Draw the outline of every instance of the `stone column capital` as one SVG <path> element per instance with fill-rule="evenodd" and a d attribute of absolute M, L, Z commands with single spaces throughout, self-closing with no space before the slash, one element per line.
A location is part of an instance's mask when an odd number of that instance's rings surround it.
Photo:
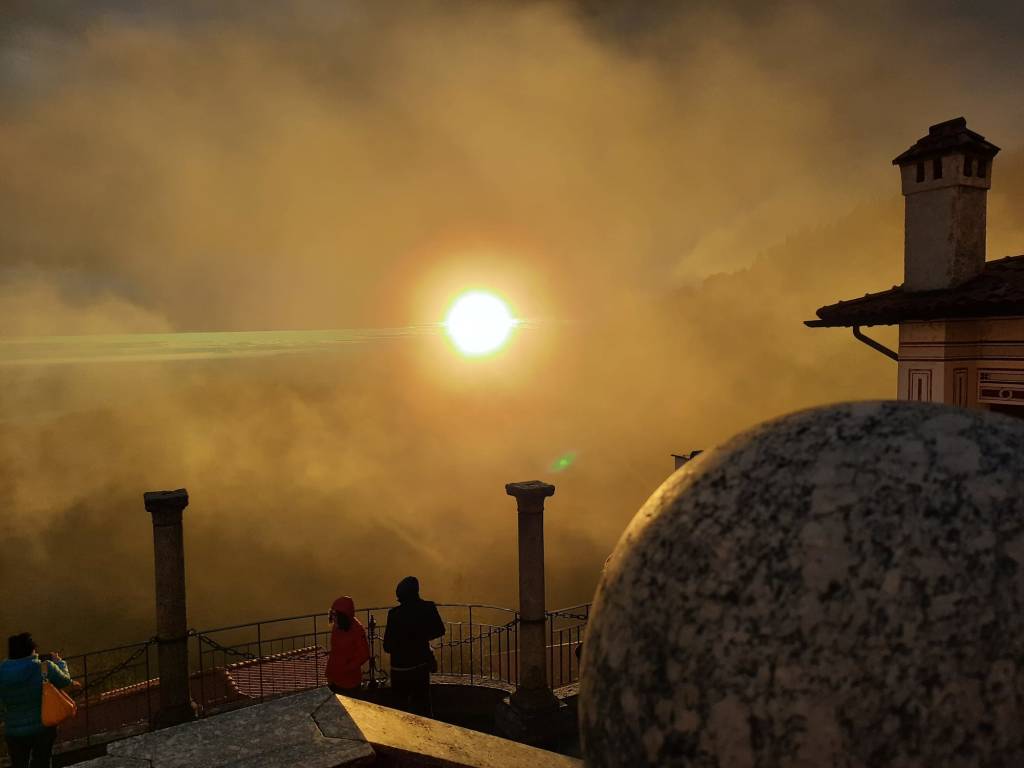
<path fill-rule="evenodd" d="M 184 508 L 189 504 L 187 489 L 181 488 L 170 491 L 153 491 L 144 493 L 144 502 L 146 510 L 152 514 L 154 526 L 173 525 L 180 525 Z"/>
<path fill-rule="evenodd" d="M 544 499 L 555 494 L 555 486 L 541 481 L 533 480 L 506 484 L 505 488 L 507 494 L 516 498 L 519 512 L 543 512 Z"/>

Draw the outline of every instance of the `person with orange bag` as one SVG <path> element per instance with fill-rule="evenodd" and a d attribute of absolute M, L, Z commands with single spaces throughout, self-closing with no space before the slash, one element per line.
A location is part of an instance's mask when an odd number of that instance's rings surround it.
<path fill-rule="evenodd" d="M 365 629 L 355 616 L 355 608 L 353 598 L 344 595 L 334 601 L 329 616 L 332 626 L 330 651 L 326 669 L 326 676 L 330 690 L 334 692 L 351 696 L 358 694 L 361 686 L 362 674 L 361 666 L 370 659 L 370 652 Z"/>
<path fill-rule="evenodd" d="M 81 688 L 71 678 L 65 661 L 56 653 L 39 656 L 36 645 L 30 633 L 25 632 L 8 637 L 8 658 L 0 663 L 0 703 L 4 708 L 5 737 L 12 768 L 49 768 L 57 728 L 43 724 L 42 711 L 44 679 L 58 689 Z"/>

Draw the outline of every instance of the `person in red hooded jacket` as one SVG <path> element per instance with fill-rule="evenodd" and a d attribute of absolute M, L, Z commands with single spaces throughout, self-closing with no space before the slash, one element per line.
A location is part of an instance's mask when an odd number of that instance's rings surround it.
<path fill-rule="evenodd" d="M 326 676 L 330 690 L 335 693 L 350 695 L 358 693 L 362 678 L 361 666 L 371 658 L 365 629 L 355 616 L 355 608 L 353 598 L 344 595 L 334 601 L 329 616 L 332 625 L 331 646 L 326 669 Z"/>

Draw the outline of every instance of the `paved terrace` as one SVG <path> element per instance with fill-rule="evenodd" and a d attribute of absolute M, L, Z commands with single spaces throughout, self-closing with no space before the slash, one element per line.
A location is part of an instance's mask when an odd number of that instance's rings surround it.
<path fill-rule="evenodd" d="M 216 716 L 129 738 L 109 745 L 106 756 L 80 764 L 92 768 L 184 768 L 193 766 L 247 768 L 339 768 L 343 766 L 432 766 L 438 768 L 581 768 L 582 761 L 500 738 L 331 693 L 324 687 Z"/>

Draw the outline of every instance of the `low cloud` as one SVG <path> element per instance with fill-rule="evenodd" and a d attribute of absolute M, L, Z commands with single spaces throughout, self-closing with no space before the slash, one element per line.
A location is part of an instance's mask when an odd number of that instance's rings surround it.
<path fill-rule="evenodd" d="M 12 19 L 23 34 L 0 41 L 0 361 L 0 406 L 0 501 L 5 509 L 0 579 L 15 585 L 0 622 L 78 649 L 148 636 L 152 629 L 151 542 L 141 492 L 187 485 L 193 500 L 186 514 L 191 623 L 202 626 L 319 609 L 345 591 L 361 604 L 390 602 L 396 580 L 415 571 L 432 597 L 449 601 L 513 602 L 515 513 L 503 483 L 537 477 L 558 483 L 548 507 L 549 603 L 588 600 L 601 565 L 628 519 L 671 469 L 670 453 L 709 447 L 748 425 L 793 409 L 841 399 L 892 396 L 896 374 L 891 363 L 841 332 L 803 328 L 817 306 L 901 282 L 902 204 L 890 160 L 935 122 L 960 114 L 1005 151 L 996 160 L 990 209 L 990 254 L 1017 253 L 1024 238 L 1017 65 L 974 16 L 913 18 L 910 11 L 875 5 L 855 19 L 804 2 L 752 8 L 662 4 L 645 19 L 628 25 L 612 4 L 420 2 L 402 4 L 306 2 L 287 15 L 261 4 L 128 13 L 113 5 L 62 24 L 38 10 Z M 436 324 L 457 292 L 483 286 L 501 293 L 530 325 L 492 360 L 460 359 L 441 334 L 400 331 Z M 551 463 L 572 450 L 572 466 L 553 474 Z M 361 338 L 306 334 L 341 328 Z"/>

